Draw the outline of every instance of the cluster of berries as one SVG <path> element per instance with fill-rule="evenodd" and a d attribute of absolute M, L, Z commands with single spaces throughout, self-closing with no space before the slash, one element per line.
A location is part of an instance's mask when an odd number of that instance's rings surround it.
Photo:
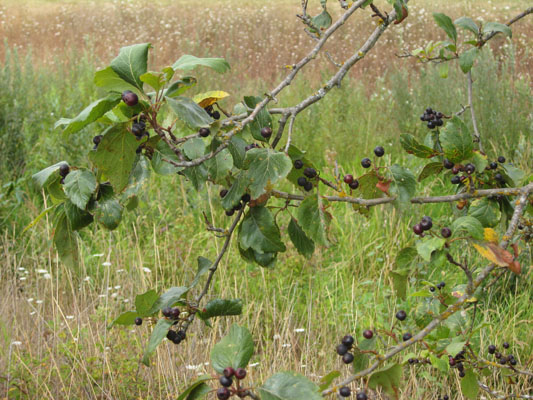
<path fill-rule="evenodd" d="M 308 167 L 304 169 L 303 174 L 304 176 L 298 178 L 297 181 L 298 185 L 302 187 L 307 191 L 311 191 L 313 188 L 313 184 L 309 179 L 314 179 L 318 174 L 314 168 Z M 302 160 L 298 159 L 293 162 L 294 168 L 299 170 L 303 168 L 304 164 Z"/>
<path fill-rule="evenodd" d="M 400 321 L 404 321 L 407 317 L 407 313 L 403 310 L 399 310 L 396 314 L 396 318 Z M 403 341 L 407 341 L 411 339 L 412 338 L 412 334 L 408 332 L 405 332 L 402 337 Z M 367 331 L 371 333 L 373 332 L 371 331 Z"/>
<path fill-rule="evenodd" d="M 517 361 L 514 356 L 514 355 L 511 354 L 506 356 L 502 355 L 498 350 L 495 345 L 491 344 L 490 346 L 489 344 L 488 350 L 489 354 L 494 355 L 501 365 L 505 365 L 508 362 L 511 366 L 515 366 L 517 365 Z M 509 349 L 510 346 L 508 342 L 504 342 L 502 346 L 503 346 L 504 349 Z"/>
<path fill-rule="evenodd" d="M 440 290 L 444 288 L 445 286 L 445 282 L 443 281 L 441 282 L 435 286 L 432 286 L 428 289 L 432 292 L 435 292 L 437 289 Z"/>
<path fill-rule="evenodd" d="M 456 368 L 459 372 L 459 377 L 462 378 L 466 375 L 464 368 L 463 362 L 465 359 L 465 354 L 466 354 L 465 350 L 461 350 L 455 357 L 449 357 L 449 364 L 451 368 Z"/>
<path fill-rule="evenodd" d="M 443 124 L 442 118 L 444 117 L 443 113 L 435 111 L 431 108 L 427 108 L 422 116 L 420 117 L 421 121 L 427 122 L 427 126 L 429 129 L 433 129 L 436 127 L 442 126 Z"/>
<path fill-rule="evenodd" d="M 64 180 L 67 175 L 69 174 L 70 170 L 70 168 L 68 164 L 64 163 L 60 165 L 59 170 L 59 174 L 61 177 L 60 184 L 64 184 Z"/>
<path fill-rule="evenodd" d="M 237 394 L 240 398 L 246 396 L 246 389 L 240 388 L 240 385 L 237 385 L 237 389 L 230 390 L 230 388 L 233 384 L 233 378 L 234 376 L 237 380 L 241 380 L 245 378 L 247 374 L 246 370 L 242 368 L 235 369 L 231 367 L 228 367 L 223 370 L 223 375 L 219 378 L 219 382 L 221 386 L 216 392 L 217 398 L 220 400 L 226 400 L 230 398 L 233 394 Z"/>
<path fill-rule="evenodd" d="M 146 130 L 146 118 L 145 116 L 141 114 L 140 116 L 135 116 L 136 121 L 132 123 L 131 131 L 135 136 L 137 140 L 141 140 L 144 136 L 149 136 L 149 134 Z"/>
<path fill-rule="evenodd" d="M 444 397 L 440 397 L 439 395 L 438 400 L 449 400 L 449 396 L 447 395 L 442 396 Z"/>
<path fill-rule="evenodd" d="M 245 146 L 245 151 L 248 151 L 255 148 L 259 148 L 260 147 L 259 145 L 255 143 L 252 143 Z"/>
<path fill-rule="evenodd" d="M 241 199 L 236 206 L 235 206 L 230 210 L 226 210 L 225 212 L 227 216 L 232 216 L 237 211 L 238 211 L 246 205 L 246 203 L 250 202 L 251 198 L 250 194 L 246 193 L 245 194 L 241 196 Z M 222 189 L 219 194 L 221 198 L 223 198 L 227 195 L 228 191 L 227 189 Z"/>
<path fill-rule="evenodd" d="M 170 329 L 167 334 L 167 339 L 171 341 L 175 344 L 181 343 L 186 337 L 186 332 L 182 329 L 175 331 Z M 174 324 L 178 324 L 181 312 L 177 307 L 172 308 L 168 307 L 164 307 L 162 311 L 163 316 L 175 321 Z"/>
<path fill-rule="evenodd" d="M 354 343 L 354 338 L 350 335 L 345 335 L 342 339 L 340 344 L 336 347 L 336 351 L 339 356 L 342 356 L 343 363 L 348 364 L 352 363 L 354 360 L 354 355 L 349 352 L 353 347 Z M 351 389 L 346 386 L 339 388 L 338 394 L 342 397 L 349 397 L 351 394 Z M 356 399 L 359 400 L 367 400 L 367 394 L 363 391 L 357 392 Z"/>
<path fill-rule="evenodd" d="M 207 107 L 206 106 L 205 110 L 208 114 L 210 116 L 214 119 L 216 120 L 220 119 L 221 116 L 219 111 L 214 110 L 212 105 Z"/>
<path fill-rule="evenodd" d="M 415 224 L 412 229 L 415 234 L 420 236 L 423 237 L 424 230 L 425 231 L 427 231 L 431 229 L 433 225 L 431 217 L 427 216 L 424 216 L 419 223 Z"/>

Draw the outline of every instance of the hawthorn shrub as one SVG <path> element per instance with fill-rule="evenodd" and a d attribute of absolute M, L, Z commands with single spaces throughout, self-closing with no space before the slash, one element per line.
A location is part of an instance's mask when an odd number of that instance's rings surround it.
<path fill-rule="evenodd" d="M 54 243 L 62 262 L 74 268 L 78 262 L 79 230 L 93 224 L 112 230 L 119 226 L 123 213 L 136 208 L 139 196 L 152 173 L 186 179 L 198 191 L 211 184 L 219 188 L 221 209 L 229 221 L 226 228 L 206 226 L 225 242 L 214 261 L 199 256 L 196 277 L 185 286 L 172 287 L 160 295 L 153 289 L 136 296 L 135 309 L 118 315 L 111 325 L 148 325 L 153 329 L 141 361 L 150 367 L 150 357 L 165 338 L 177 345 L 187 341 L 187 332 L 196 317 L 209 326 L 212 318 L 242 314 L 243 306 L 241 299 L 205 299 L 224 253 L 231 250 L 231 237 L 243 259 L 269 269 L 290 240 L 299 253 L 310 259 L 317 246 L 331 246 L 330 223 L 333 217 L 329 205 L 334 202 L 349 202 L 356 213 L 367 215 L 370 207 L 389 203 L 403 212 L 416 204 L 456 203 L 457 213 L 444 221 L 425 216 L 412 227 L 414 244 L 398 251 L 392 279 L 399 305 L 409 296 L 417 300 L 409 309 L 397 308 L 394 323 L 377 319 L 371 326 L 355 327 L 331 347 L 347 366 L 347 371 L 332 371 L 317 384 L 302 375 L 279 371 L 257 388 L 246 383 L 246 368 L 255 348 L 252 336 L 246 327 L 233 325 L 227 335 L 210 350 L 213 375 L 201 376 L 183 391 L 178 399 L 198 399 L 211 395 L 222 400 L 232 397 L 259 399 L 317 399 L 330 395 L 361 400 L 380 396 L 401 397 L 403 369 L 428 365 L 438 374 L 458 374 L 462 396 L 474 400 L 482 390 L 498 398 L 507 398 L 483 383 L 483 377 L 496 368 L 509 383 L 532 376 L 510 343 L 479 348 L 479 332 L 484 325 L 474 326 L 475 314 L 499 277 L 510 272 L 520 276 L 520 239 L 528 246 L 532 236 L 532 175 L 515 167 L 504 154 L 486 154 L 473 110 L 472 69 L 484 45 L 497 34 L 512 37 L 510 25 L 532 12 L 530 8 L 506 24 L 493 22 L 479 23 L 465 16 L 454 21 L 444 14 L 434 13 L 435 21 L 447 39 L 404 54 L 424 62 L 437 62 L 443 78 L 447 76 L 449 63 L 457 61 L 466 78 L 468 105 L 454 110 L 424 109 L 419 117 L 428 134 L 421 138 L 404 132 L 400 144 L 406 152 L 427 162 L 418 174 L 392 160 L 380 144 L 360 162 L 365 174 L 327 174 L 313 164 L 313 157 L 292 143 L 295 119 L 301 111 L 324 98 L 375 45 L 384 31 L 408 18 L 407 0 L 389 0 L 392 9 L 384 13 L 372 0 L 339 1 L 345 13 L 334 23 L 323 0 L 321 14 L 310 17 L 304 0 L 300 18 L 317 45 L 300 61 L 288 67 L 289 72 L 276 88 L 262 96 L 246 96 L 228 112 L 220 104 L 229 94 L 217 89 L 188 98 L 185 94 L 198 83 L 188 72 L 203 66 L 221 74 L 231 68 L 226 60 L 182 55 L 173 65 L 156 72 L 148 70 L 149 43 L 124 47 L 108 67 L 95 73 L 94 83 L 109 93 L 95 101 L 73 118 L 62 118 L 56 124 L 67 138 L 94 122 L 104 127 L 91 141 L 87 167 L 61 161 L 33 175 L 35 182 L 48 193 L 52 205 L 40 214 L 54 213 Z M 341 63 L 326 54 L 337 70 L 316 93 L 287 108 L 267 108 L 309 62 L 313 61 L 331 36 L 355 11 L 367 7 L 371 8 L 376 27 L 361 48 Z M 463 271 L 462 280 L 432 282 L 422 279 L 421 268 L 444 268 Z M 442 195 L 427 197 L 416 196 L 421 182 L 437 175 L 449 183 L 438 187 Z M 464 258 L 465 247 L 475 248 L 481 257 L 473 259 Z M 472 117 L 473 131 L 460 118 L 468 109 Z M 359 380 L 361 389 L 353 392 L 350 383 Z M 280 223 L 286 224 L 287 235 L 281 235 Z M 459 41 L 458 28 L 466 32 Z M 489 265 L 479 265 L 482 257 Z M 447 400 L 452 392 L 441 394 Z"/>

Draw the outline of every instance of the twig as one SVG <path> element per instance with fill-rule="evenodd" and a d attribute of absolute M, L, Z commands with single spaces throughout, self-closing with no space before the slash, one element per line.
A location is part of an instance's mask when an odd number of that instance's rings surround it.
<path fill-rule="evenodd" d="M 483 148 L 480 134 L 478 129 L 477 122 L 473 105 L 472 85 L 473 83 L 471 72 L 471 69 L 467 74 L 468 101 L 471 114 L 471 116 L 474 132 L 474 142 L 478 143 L 479 150 L 483 153 Z"/>
<path fill-rule="evenodd" d="M 516 22 L 523 18 L 529 14 L 533 13 L 533 7 L 530 7 L 523 12 L 514 17 L 505 24 L 508 26 L 510 26 Z M 493 31 L 484 38 L 482 40 L 478 46 L 478 47 L 482 47 L 485 43 L 491 39 L 498 33 L 500 32 L 497 31 Z"/>
<path fill-rule="evenodd" d="M 287 142 L 285 148 L 285 153 L 288 153 L 289 148 L 291 143 L 293 127 L 296 116 L 297 115 L 291 114 L 290 118 L 288 131 Z"/>
<path fill-rule="evenodd" d="M 493 397 L 500 400 L 511 399 L 515 398 L 520 399 L 533 399 L 533 395 L 509 394 L 511 395 L 500 394 L 497 392 L 493 391 L 486 385 L 480 382 L 478 382 L 479 387 Z"/>

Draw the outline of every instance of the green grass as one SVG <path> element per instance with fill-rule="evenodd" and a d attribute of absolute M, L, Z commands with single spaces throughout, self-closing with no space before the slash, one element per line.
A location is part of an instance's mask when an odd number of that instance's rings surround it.
<path fill-rule="evenodd" d="M 390 273 L 398 250 L 415 242 L 409 227 L 424 214 L 431 214 L 439 227 L 448 223 L 457 210 L 451 205 L 413 207 L 403 213 L 389 206 L 372 208 L 367 219 L 345 204 L 332 204 L 331 248 L 318 249 L 311 260 L 303 259 L 290 244 L 274 269 L 265 269 L 243 262 L 234 246 L 223 259 L 210 296 L 241 297 L 246 307 L 243 316 L 215 322 L 212 331 L 196 322 L 186 343 L 179 346 L 162 345 L 150 369 L 137 365 L 149 332 L 146 326 L 135 330 L 116 328 L 106 332 L 106 324 L 123 310 L 128 310 L 135 295 L 150 288 L 162 289 L 190 282 L 195 271 L 197 255 L 214 258 L 222 243 L 204 228 L 203 211 L 214 226 L 226 226 L 229 219 L 222 214 L 216 186 L 198 193 L 182 177 L 154 178 L 145 190 L 138 209 L 126 215 L 121 227 L 112 233 L 92 228 L 83 232 L 82 263 L 79 270 L 71 270 L 59 263 L 50 242 L 51 226 L 47 216 L 26 235 L 20 232 L 46 205 L 42 195 L 32 187 L 29 177 L 41 168 L 63 159 L 82 166 L 97 128 L 89 128 L 65 140 L 52 126 L 59 117 L 72 117 L 99 94 L 92 82 L 95 60 L 86 54 L 61 55 L 77 62 L 57 62 L 52 68 L 34 68 L 10 49 L 0 72 L 0 135 L 3 145 L 0 151 L 0 228 L 3 259 L 0 275 L 0 375 L 11 377 L 10 398 L 100 398 L 103 392 L 115 399 L 143 398 L 148 399 L 176 398 L 179 390 L 200 371 L 212 372 L 201 364 L 208 361 L 209 349 L 233 321 L 248 326 L 257 344 L 249 379 L 257 385 L 274 372 L 291 368 L 316 380 L 332 369 L 343 368 L 332 350 L 341 335 L 372 326 L 377 320 L 389 325 L 398 306 L 414 310 L 420 303 L 415 297 L 398 304 L 392 290 Z M 341 171 L 362 174 L 359 161 L 378 144 L 386 146 L 387 158 L 419 171 L 423 163 L 401 152 L 398 137 L 407 131 L 422 139 L 427 134 L 418 117 L 428 105 L 451 115 L 466 103 L 465 79 L 461 72 L 453 68 L 447 81 L 440 78 L 435 68 L 428 66 L 390 71 L 371 85 L 348 80 L 321 102 L 302 113 L 295 123 L 294 142 L 304 149 L 326 176 L 332 176 L 335 160 Z M 487 52 L 474 69 L 476 109 L 484 142 L 491 159 L 502 153 L 510 160 L 531 172 L 531 80 L 515 75 L 512 53 L 501 63 Z M 478 339 L 482 346 L 509 340 L 517 357 L 527 363 L 532 349 L 530 300 L 533 287 L 531 273 L 518 278 L 507 276 L 495 286 L 493 294 L 482 299 L 476 323 L 488 322 Z M 445 391 L 456 392 L 457 380 L 454 373 L 442 378 L 423 365 L 407 374 L 403 398 L 435 399 Z M 411 272 L 420 279 L 460 284 L 463 276 L 448 265 L 421 265 Z M 313 90 L 300 78 L 279 99 L 281 106 L 294 103 Z M 269 87 L 259 82 L 247 82 L 233 92 L 232 101 L 249 94 L 260 94 Z M 449 183 L 437 179 L 435 190 L 419 185 L 420 192 L 428 194 L 453 189 Z M 521 258 L 525 271 L 531 263 L 531 248 L 525 248 Z M 480 268 L 485 264 L 469 249 L 465 250 Z M 198 92 L 217 83 L 209 80 L 199 85 Z M 47 269 L 52 279 L 45 279 L 38 269 Z M 286 218 L 279 221 L 286 238 Z M 419 290 L 419 283 L 413 280 L 410 290 Z M 9 347 L 13 341 L 21 341 L 21 346 Z M 415 329 L 411 320 L 405 329 Z M 470 124 L 468 111 L 463 118 Z"/>

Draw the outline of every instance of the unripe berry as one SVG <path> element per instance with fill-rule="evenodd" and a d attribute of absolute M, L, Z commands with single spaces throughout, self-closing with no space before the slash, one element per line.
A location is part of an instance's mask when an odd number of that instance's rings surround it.
<path fill-rule="evenodd" d="M 373 331 L 369 329 L 368 329 L 363 332 L 363 334 L 364 338 L 369 339 L 371 339 L 373 336 Z"/>
<path fill-rule="evenodd" d="M 245 378 L 247 373 L 245 369 L 243 368 L 239 368 L 235 370 L 235 377 L 240 380 L 244 379 Z"/>
<path fill-rule="evenodd" d="M 355 180 L 354 179 L 353 175 L 349 174 L 348 174 L 344 176 L 344 182 L 349 185 L 351 183 Z"/>
<path fill-rule="evenodd" d="M 232 367 L 228 367 L 223 370 L 223 375 L 228 378 L 230 378 L 235 375 L 235 371 Z"/>

